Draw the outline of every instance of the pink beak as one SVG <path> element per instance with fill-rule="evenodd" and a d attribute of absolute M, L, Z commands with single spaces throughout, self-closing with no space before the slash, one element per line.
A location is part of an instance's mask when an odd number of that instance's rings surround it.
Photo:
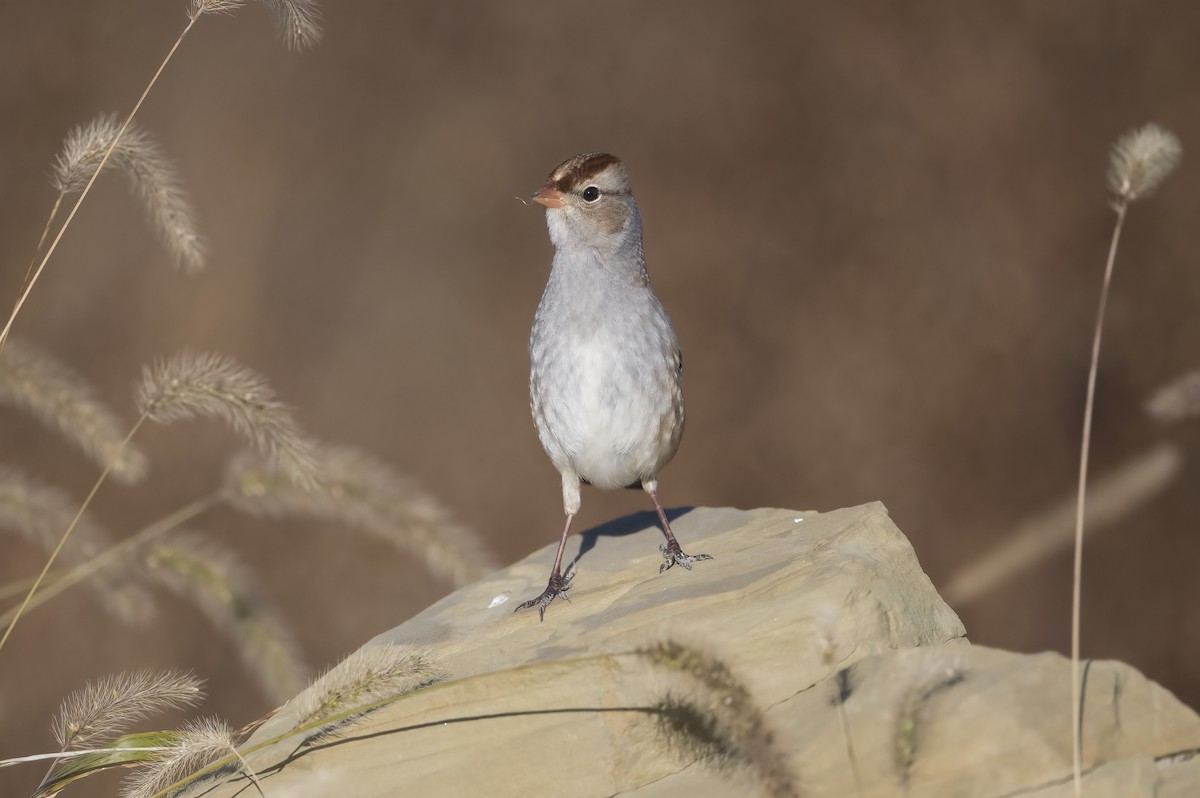
<path fill-rule="evenodd" d="M 530 200 L 549 208 L 561 208 L 564 204 L 564 197 L 563 193 L 554 188 L 552 183 L 548 183 L 531 195 Z"/>

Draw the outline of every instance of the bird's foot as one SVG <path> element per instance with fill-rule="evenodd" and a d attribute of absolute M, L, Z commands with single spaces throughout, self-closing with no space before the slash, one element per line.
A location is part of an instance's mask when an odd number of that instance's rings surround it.
<path fill-rule="evenodd" d="M 659 547 L 664 557 L 664 561 L 660 566 L 660 574 L 677 564 L 690 571 L 694 563 L 706 560 L 710 560 L 714 558 L 707 554 L 689 555 L 685 554 L 677 542 L 673 541 L 669 543 L 664 543 Z"/>
<path fill-rule="evenodd" d="M 573 570 L 569 570 L 565 577 L 558 572 L 552 573 L 546 588 L 539 596 L 521 604 L 514 609 L 515 612 L 532 607 L 537 606 L 539 613 L 539 621 L 543 621 L 546 608 L 556 597 L 560 597 L 570 603 L 570 599 L 567 594 L 573 574 Z"/>

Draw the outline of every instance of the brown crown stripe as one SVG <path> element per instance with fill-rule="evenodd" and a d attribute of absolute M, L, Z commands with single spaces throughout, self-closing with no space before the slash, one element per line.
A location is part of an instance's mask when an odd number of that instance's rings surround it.
<path fill-rule="evenodd" d="M 549 180 L 557 190 L 567 192 L 590 180 L 606 168 L 614 164 L 620 163 L 619 159 L 608 153 L 585 153 L 569 159 L 554 169 L 550 176 Z"/>

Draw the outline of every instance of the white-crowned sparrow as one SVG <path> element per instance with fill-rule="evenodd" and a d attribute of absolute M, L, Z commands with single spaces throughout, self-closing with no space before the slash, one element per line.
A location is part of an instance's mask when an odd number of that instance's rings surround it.
<path fill-rule="evenodd" d="M 555 250 L 550 277 L 538 307 L 530 336 L 532 414 L 542 445 L 561 475 L 566 520 L 548 584 L 543 594 L 518 606 L 517 610 L 538 606 L 540 618 L 554 597 L 566 594 L 569 581 L 561 573 L 562 557 L 572 520 L 580 508 L 580 483 L 587 483 L 603 489 L 641 487 L 652 499 L 666 537 L 660 573 L 677 563 L 690 570 L 693 563 L 711 556 L 685 554 L 673 534 L 657 493 L 657 475 L 677 451 L 684 427 L 684 405 L 681 387 L 682 361 L 678 342 L 670 321 L 649 282 L 644 263 L 641 220 L 623 162 L 610 154 L 588 153 L 571 158 L 558 166 L 530 200 L 546 207 L 547 225 Z"/>

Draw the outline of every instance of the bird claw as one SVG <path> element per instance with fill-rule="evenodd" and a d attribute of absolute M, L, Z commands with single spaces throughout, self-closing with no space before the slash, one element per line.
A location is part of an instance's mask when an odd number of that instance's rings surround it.
<path fill-rule="evenodd" d="M 660 550 L 664 557 L 664 561 L 660 566 L 659 572 L 660 574 L 677 564 L 690 571 L 694 563 L 706 560 L 710 560 L 714 558 L 707 554 L 688 555 L 684 553 L 677 543 L 673 546 L 666 543 L 660 545 Z"/>
<path fill-rule="evenodd" d="M 539 614 L 539 622 L 544 621 L 545 609 L 557 596 L 571 604 L 568 592 L 573 575 L 573 570 L 569 570 L 565 577 L 557 573 L 552 574 L 545 590 L 537 597 L 522 603 L 515 608 L 514 612 L 537 606 Z"/>

